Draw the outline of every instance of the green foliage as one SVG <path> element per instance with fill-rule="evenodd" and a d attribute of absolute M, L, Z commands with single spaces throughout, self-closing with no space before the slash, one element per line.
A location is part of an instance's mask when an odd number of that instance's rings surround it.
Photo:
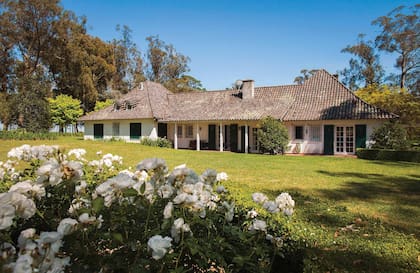
<path fill-rule="evenodd" d="M 355 45 L 349 45 L 341 51 L 343 52 L 352 54 L 356 58 L 351 58 L 349 62 L 349 68 L 345 68 L 341 73 L 344 77 L 342 81 L 352 90 L 356 90 L 362 85 L 366 87 L 372 84 L 380 84 L 384 75 L 384 71 L 379 61 L 379 55 L 373 41 L 365 41 L 364 38 L 365 35 L 359 33 L 359 42 Z"/>
<path fill-rule="evenodd" d="M 53 140 L 57 139 L 57 134 L 44 132 L 29 132 L 24 129 L 16 129 L 18 130 L 5 131 L 1 131 L 0 134 L 0 139 L 7 140 Z"/>
<path fill-rule="evenodd" d="M 201 82 L 193 77 L 186 74 L 190 69 L 188 65 L 190 58 L 176 51 L 176 50 L 172 44 L 167 44 L 163 41 L 159 39 L 159 36 L 150 36 L 146 38 L 148 44 L 146 70 L 146 75 L 149 80 L 161 83 L 171 91 L 176 92 L 199 90 L 203 90 Z"/>
<path fill-rule="evenodd" d="M 419 32 L 419 17 L 418 13 L 420 8 L 418 4 L 411 7 L 399 6 L 385 16 L 381 16 L 372 22 L 373 25 L 378 25 L 381 29 L 381 33 L 376 37 L 375 42 L 379 49 L 389 53 L 396 53 L 398 56 L 395 63 L 395 67 L 400 71 L 396 83 L 402 88 L 406 88 L 414 92 L 419 92 L 420 79 L 419 74 L 420 55 L 419 54 L 420 42 L 418 38 Z"/>
<path fill-rule="evenodd" d="M 280 195 L 272 202 L 277 211 L 270 213 L 260 205 L 253 203 L 262 213 L 253 210 L 251 216 L 245 207 L 236 205 L 232 195 L 220 184 L 228 178 L 225 174 L 206 169 L 200 176 L 184 166 L 169 172 L 164 160 L 153 158 L 144 160 L 138 164 L 135 173 L 127 170 L 121 171 L 121 158 L 110 153 L 91 161 L 84 159 L 85 149 L 76 149 L 65 153 L 57 147 L 23 145 L 9 151 L 8 156 L 14 167 L 21 163 L 27 168 L 17 170 L 8 168 L 6 177 L 2 172 L 1 182 L 18 186 L 3 193 L 0 208 L 10 210 L 15 205 L 25 212 L 25 216 L 19 211 L 12 210 L 13 216 L 1 214 L 0 241 L 5 239 L 21 251 L 13 253 L 2 252 L 1 269 L 6 265 L 18 268 L 20 262 L 12 263 L 20 256 L 26 255 L 40 260 L 28 260 L 27 265 L 46 273 L 53 263 L 57 271 L 64 271 L 67 263 L 62 263 L 68 255 L 68 270 L 76 273 L 83 268 L 83 272 L 184 272 L 187 267 L 197 272 L 204 272 L 211 268 L 236 272 L 278 272 L 283 269 L 278 260 L 288 260 L 288 254 L 302 247 L 290 235 L 286 223 L 290 217 L 283 216 L 284 208 L 294 208 L 294 202 L 288 194 Z M 151 239 L 159 236 L 166 237 L 170 242 L 166 246 L 151 243 Z M 28 233 L 28 228 L 33 228 L 35 242 L 22 240 Z M 35 244 L 40 244 L 32 253 L 23 251 Z M 16 205 L 12 197 L 24 199 L 25 203 Z M 32 182 L 37 177 L 37 183 Z M 0 169 L 4 171 L 2 163 Z"/>
<path fill-rule="evenodd" d="M 402 150 L 406 150 L 410 147 L 407 138 L 406 130 L 398 123 L 393 121 L 390 121 L 385 123 L 381 126 L 375 129 L 370 138 L 374 143 L 371 148 L 378 149 L 385 149 Z"/>
<path fill-rule="evenodd" d="M 357 149 L 356 154 L 358 158 L 373 160 L 380 160 L 399 161 L 416 162 L 420 163 L 420 151 L 401 151 L 397 150 L 377 149 Z"/>
<path fill-rule="evenodd" d="M 159 156 L 165 158 L 170 168 L 185 163 L 192 169 L 203 171 L 208 167 L 225 171 L 229 174 L 229 180 L 224 183 L 240 207 L 256 208 L 249 196 L 256 191 L 261 191 L 273 198 L 286 188 L 296 201 L 298 208 L 292 219 L 282 222 L 290 230 L 289 235 L 303 244 L 306 248 L 301 252 L 287 253 L 283 269 L 276 272 L 311 272 L 315 273 L 336 272 L 351 272 L 412 273 L 419 269 L 417 258 L 420 247 L 420 207 L 418 206 L 420 194 L 420 169 L 418 163 L 362 160 L 356 158 L 346 157 L 307 156 L 299 157 L 290 156 L 270 157 L 254 154 L 220 153 L 201 151 L 162 149 L 124 142 L 80 141 L 80 138 L 58 136 L 56 140 L 30 141 L 31 145 L 59 145 L 68 149 L 82 147 L 89 151 L 85 157 L 89 160 L 96 159 L 95 152 L 101 149 L 104 153 L 119 153 L 124 150 L 124 167 L 136 165 L 140 154 L 143 158 Z M 0 161 L 6 162 L 6 153 L 13 147 L 27 143 L 28 141 L 8 141 L 0 140 Z M 296 260 L 296 270 L 286 262 Z M 353 225 L 358 231 L 347 230 L 346 226 Z M 85 268 L 80 268 L 79 272 L 86 272 Z"/>
<path fill-rule="evenodd" d="M 114 49 L 114 53 L 115 67 L 116 70 L 112 79 L 112 87 L 120 92 L 125 93 L 129 91 L 140 84 L 145 78 L 143 70 L 143 60 L 140 52 L 136 44 L 132 40 L 132 31 L 127 25 L 121 26 L 117 25 L 116 29 L 121 35 L 121 39 L 113 39 L 111 43 Z"/>
<path fill-rule="evenodd" d="M 261 122 L 260 128 L 258 131 L 258 141 L 262 152 L 267 152 L 271 154 L 284 153 L 287 147 L 288 142 L 289 142 L 287 129 L 282 123 L 275 119 L 271 117 L 265 117 Z"/>
<path fill-rule="evenodd" d="M 295 76 L 294 83 L 298 84 L 302 84 L 307 80 L 314 75 L 315 75 L 318 70 L 317 69 L 313 69 L 307 70 L 308 69 L 303 69 L 299 72 L 302 74 L 296 77 Z"/>
<path fill-rule="evenodd" d="M 94 111 L 98 111 L 107 107 L 113 104 L 114 102 L 114 101 L 110 99 L 106 99 L 105 101 L 96 101 Z"/>
<path fill-rule="evenodd" d="M 32 74 L 25 75 L 20 78 L 17 84 L 18 89 L 18 93 L 13 95 L 10 104 L 10 108 L 12 112 L 12 119 L 15 124 L 29 132 L 43 132 L 48 131 L 51 125 L 50 118 L 50 112 L 49 104 L 46 98 L 50 90 L 50 84 L 43 73 L 43 71 L 37 71 Z"/>
<path fill-rule="evenodd" d="M 171 141 L 165 138 L 161 138 L 153 139 L 146 137 L 141 139 L 140 144 L 142 145 L 154 147 L 168 148 L 172 148 L 173 146 Z"/>
<path fill-rule="evenodd" d="M 412 139 L 417 137 L 420 133 L 420 97 L 408 92 L 404 89 L 399 88 L 386 85 L 378 85 L 374 84 L 358 90 L 354 93 L 362 99 L 380 108 L 399 115 L 399 120 L 407 129 L 408 137 Z"/>
<path fill-rule="evenodd" d="M 83 111 L 80 105 L 80 101 L 71 97 L 67 95 L 58 95 L 57 97 L 49 99 L 51 120 L 53 124 L 59 125 L 61 132 L 64 126 L 71 124 L 75 124 L 78 118 L 83 115 Z"/>

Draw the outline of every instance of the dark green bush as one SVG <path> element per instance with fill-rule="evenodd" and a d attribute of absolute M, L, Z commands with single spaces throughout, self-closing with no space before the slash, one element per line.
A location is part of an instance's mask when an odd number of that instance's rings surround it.
<path fill-rule="evenodd" d="M 409 141 L 407 139 L 407 134 L 406 130 L 402 125 L 395 121 L 388 121 L 381 126 L 375 129 L 370 138 L 374 143 L 371 148 L 378 149 L 406 150 L 409 149 L 410 145 Z"/>
<path fill-rule="evenodd" d="M 165 138 L 161 138 L 153 139 L 146 137 L 141 139 L 140 144 L 142 145 L 154 147 L 171 148 L 172 148 L 172 142 Z"/>
<path fill-rule="evenodd" d="M 279 153 L 284 154 L 287 147 L 289 141 L 287 128 L 279 121 L 269 116 L 261 120 L 261 127 L 258 131 L 258 140 L 260 148 L 263 153 L 277 154 Z"/>
<path fill-rule="evenodd" d="M 18 130 L 6 131 L 0 131 L 0 139 L 9 140 L 53 140 L 57 139 L 58 134 L 46 132 L 29 132 L 23 129 L 16 129 Z"/>
<path fill-rule="evenodd" d="M 375 160 L 381 160 L 398 161 L 419 162 L 420 164 L 420 151 L 404 151 L 384 149 L 357 149 L 356 153 L 358 158 L 364 159 Z"/>

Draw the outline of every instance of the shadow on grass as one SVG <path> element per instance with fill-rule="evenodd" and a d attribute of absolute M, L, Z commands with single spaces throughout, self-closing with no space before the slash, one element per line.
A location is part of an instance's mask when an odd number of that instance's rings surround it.
<path fill-rule="evenodd" d="M 318 171 L 320 174 L 336 177 L 343 177 L 347 178 L 341 187 L 337 189 L 318 189 L 320 195 L 332 201 L 349 201 L 353 200 L 358 201 L 370 202 L 377 207 L 378 212 L 387 214 L 389 224 L 402 231 L 408 233 L 414 233 L 420 237 L 419 224 L 419 216 L 420 210 L 418 204 L 420 204 L 420 179 L 417 175 L 405 176 L 389 176 L 378 174 L 363 174 L 355 172 L 340 172 Z"/>
<path fill-rule="evenodd" d="M 378 200 L 389 200 L 397 202 L 396 204 L 401 204 L 416 205 L 420 204 L 420 177 L 412 176 L 408 177 L 402 176 L 387 176 L 379 174 L 367 174 L 352 172 L 331 172 L 320 170 L 319 173 L 330 176 L 337 177 L 344 177 L 348 178 L 348 181 L 344 182 L 344 185 L 338 189 L 324 189 L 318 190 L 322 195 L 332 200 L 355 199 L 366 201 L 373 199 Z"/>
<path fill-rule="evenodd" d="M 383 166 L 408 168 L 416 167 L 420 167 L 420 164 L 418 163 L 411 162 L 397 161 L 389 161 L 373 160 L 369 160 L 371 163 Z"/>
<path fill-rule="evenodd" d="M 303 264 L 306 269 L 311 269 L 310 272 L 385 272 L 389 273 L 400 272 L 416 272 L 417 259 L 405 255 L 406 243 L 400 241 L 401 237 L 409 241 L 411 237 L 403 237 L 398 233 L 405 230 L 398 227 L 396 232 L 392 225 L 386 224 L 376 219 L 348 211 L 346 207 L 337 205 L 335 201 L 324 198 L 317 198 L 303 194 L 298 189 L 289 188 L 285 190 L 290 193 L 296 203 L 296 211 L 291 219 L 292 223 L 292 232 L 297 232 L 304 241 L 315 234 L 315 240 L 305 251 Z M 280 191 L 265 191 L 270 196 L 275 196 L 281 193 Z M 358 231 L 343 231 L 348 225 L 352 225 Z M 410 242 L 409 249 L 414 249 L 415 240 Z M 302 228 L 308 229 L 308 234 L 302 233 Z M 413 213 L 413 211 L 401 211 L 398 213 Z M 389 247 L 390 241 L 394 242 L 393 247 Z"/>
<path fill-rule="evenodd" d="M 348 272 L 349 268 L 353 272 L 377 272 L 386 273 L 409 272 L 416 272 L 417 267 L 415 263 L 405 264 L 405 266 L 401 268 L 401 262 L 395 257 L 385 257 L 373 254 L 369 251 L 357 250 L 327 249 L 318 249 L 307 249 L 309 258 L 312 254 L 314 260 L 311 266 L 315 272 Z"/>

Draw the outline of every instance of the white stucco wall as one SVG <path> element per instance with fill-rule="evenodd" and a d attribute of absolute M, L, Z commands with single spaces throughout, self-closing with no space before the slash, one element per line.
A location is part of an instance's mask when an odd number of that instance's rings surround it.
<path fill-rule="evenodd" d="M 334 120 L 332 121 L 317 121 L 309 122 L 311 121 L 301 122 L 289 122 L 285 123 L 286 127 L 288 128 L 290 141 L 289 144 L 289 149 L 286 153 L 297 153 L 296 146 L 298 144 L 300 145 L 300 149 L 299 153 L 310 154 L 324 154 L 324 125 L 334 125 L 334 129 L 337 126 L 351 126 L 355 127 L 355 125 L 366 125 L 366 147 L 369 147 L 370 143 L 369 139 L 374 129 L 378 127 L 386 121 L 378 120 Z M 321 126 L 321 138 L 319 142 L 310 140 L 310 126 Z M 303 126 L 303 139 L 301 140 L 295 139 L 295 126 Z M 335 140 L 334 142 L 334 152 L 335 150 Z"/>
<path fill-rule="evenodd" d="M 85 128 L 84 139 L 89 140 L 87 139 L 94 140 L 94 134 L 93 130 L 94 124 L 104 124 L 104 140 L 108 140 L 113 138 L 122 139 L 126 141 L 133 141 L 135 142 L 140 140 L 130 140 L 130 123 L 141 123 L 141 137 L 149 137 L 153 139 L 157 139 L 157 123 L 152 119 L 141 119 L 137 120 L 125 120 L 103 121 L 85 121 Z M 119 123 L 119 135 L 113 135 L 113 123 Z"/>

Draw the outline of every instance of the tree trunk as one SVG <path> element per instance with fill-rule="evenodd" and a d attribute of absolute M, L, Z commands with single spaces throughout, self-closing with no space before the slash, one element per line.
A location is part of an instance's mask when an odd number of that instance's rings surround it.
<path fill-rule="evenodd" d="M 401 74 L 400 83 L 400 87 L 402 90 L 405 86 L 406 76 L 406 57 L 404 53 L 402 54 L 401 67 Z"/>

